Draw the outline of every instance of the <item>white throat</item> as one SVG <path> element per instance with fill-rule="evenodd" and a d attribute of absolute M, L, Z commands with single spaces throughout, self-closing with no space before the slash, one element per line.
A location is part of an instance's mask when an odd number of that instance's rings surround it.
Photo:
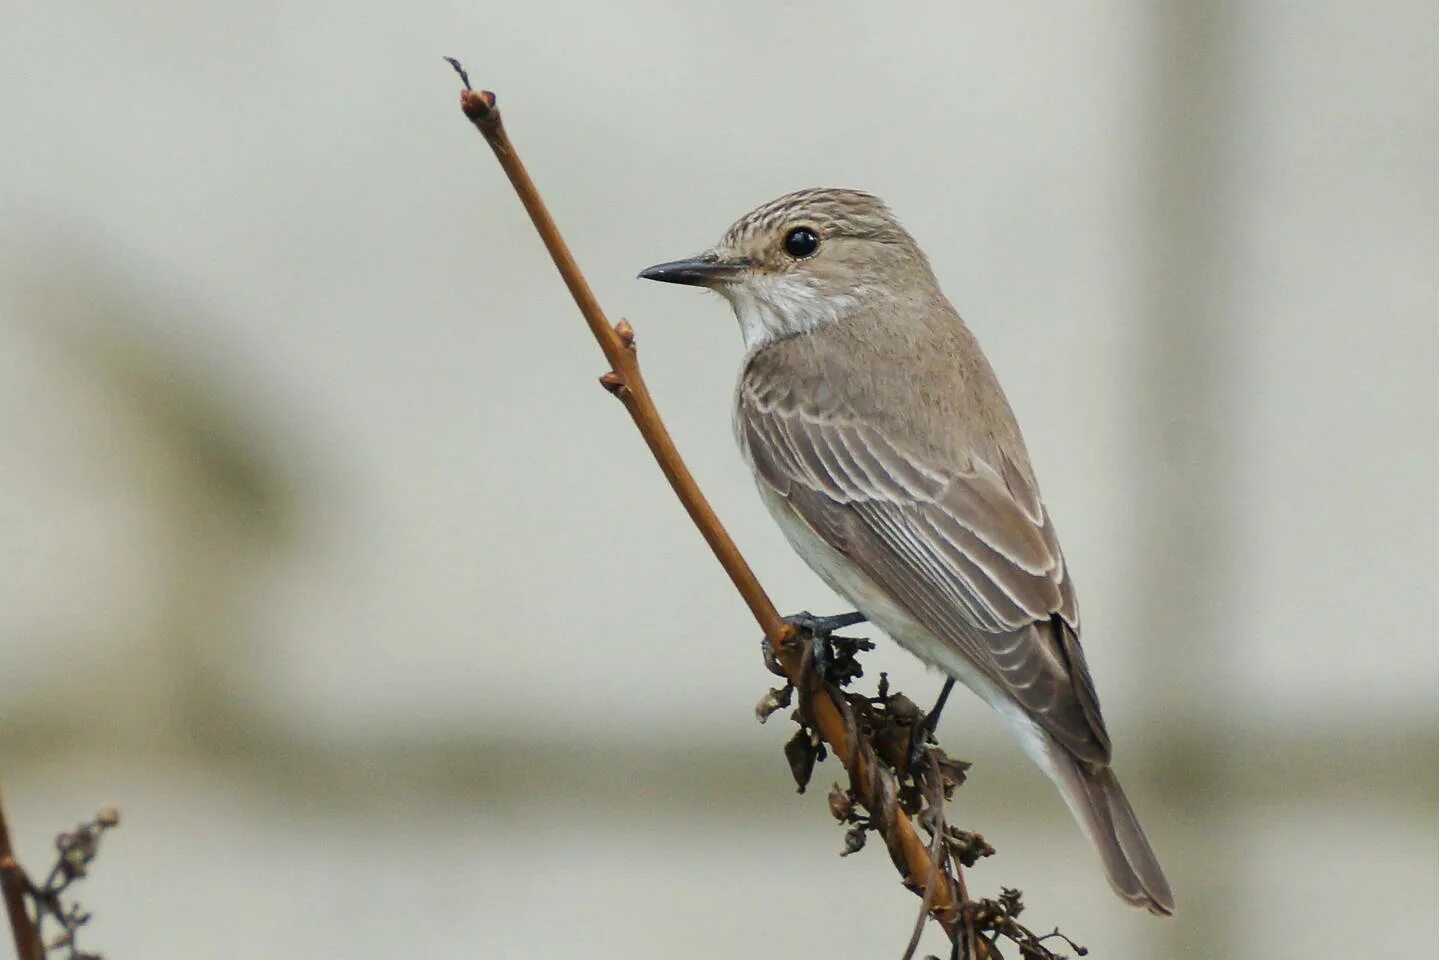
<path fill-rule="evenodd" d="M 858 298 L 848 294 L 826 294 L 805 280 L 794 276 L 752 275 L 736 283 L 719 286 L 716 290 L 729 301 L 737 317 L 747 349 L 753 349 L 787 337 L 809 332 L 838 319 L 858 304 Z"/>

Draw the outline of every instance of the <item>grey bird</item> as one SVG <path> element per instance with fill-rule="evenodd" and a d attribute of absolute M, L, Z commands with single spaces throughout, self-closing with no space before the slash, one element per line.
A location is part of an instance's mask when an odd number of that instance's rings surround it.
<path fill-rule="evenodd" d="M 1112 886 L 1125 901 L 1165 916 L 1175 912 L 1170 885 L 1110 765 L 1111 746 L 1079 637 L 1080 620 L 1072 582 L 1014 415 L 976 339 L 941 291 L 924 253 L 879 198 L 854 190 L 819 188 L 789 194 L 747 213 L 700 256 L 651 266 L 640 277 L 709 288 L 730 301 L 747 347 L 735 395 L 734 430 L 767 507 L 797 551 L 829 586 L 853 603 L 862 616 L 932 667 L 965 684 L 1000 714 L 1030 757 L 1050 777 L 1099 855 Z"/>

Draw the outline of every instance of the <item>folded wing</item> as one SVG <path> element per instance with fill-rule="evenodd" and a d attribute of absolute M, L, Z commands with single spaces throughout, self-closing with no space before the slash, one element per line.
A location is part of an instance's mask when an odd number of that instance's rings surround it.
<path fill-rule="evenodd" d="M 943 641 L 953 645 L 1080 761 L 1108 764 L 1110 746 L 1078 637 L 1078 616 L 1072 587 L 1053 527 L 1026 472 L 999 452 L 993 464 L 976 456 L 964 463 L 926 463 L 914 452 L 899 449 L 873 428 L 844 415 L 803 407 L 788 392 L 760 388 L 742 379 L 736 410 L 736 428 L 762 481 L 774 489 L 806 523 Z"/>

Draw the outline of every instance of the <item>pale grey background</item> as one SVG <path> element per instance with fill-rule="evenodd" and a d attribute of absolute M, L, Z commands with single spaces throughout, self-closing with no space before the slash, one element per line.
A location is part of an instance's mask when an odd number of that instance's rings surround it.
<path fill-rule="evenodd" d="M 1090 653 L 1131 793 L 1175 882 L 1181 915 L 1163 923 L 1120 906 L 1053 792 L 969 698 L 946 717 L 942 740 L 977 765 L 954 813 L 1001 849 L 971 876 L 977 891 L 1022 886 L 1037 926 L 1058 923 L 1101 957 L 1433 955 L 1436 947 L 1436 10 L 1427 3 L 1006 4 L 716 3 L 9 3 L 0 38 L 0 773 L 22 855 L 43 862 L 50 834 L 111 802 L 126 816 L 82 894 L 108 957 L 399 956 L 591 957 L 898 956 L 916 905 L 877 850 L 842 862 L 820 791 L 796 798 L 778 749 L 787 731 L 755 725 L 749 708 L 765 686 L 753 627 L 617 407 L 593 382 L 604 366 L 483 143 L 458 114 L 446 53 L 499 93 L 513 134 L 604 304 L 635 322 L 651 385 L 698 477 L 783 608 L 838 609 L 765 518 L 729 438 L 728 397 L 741 345 L 717 299 L 632 279 L 642 265 L 699 250 L 748 207 L 803 185 L 855 185 L 884 195 L 930 253 L 946 290 L 980 334 L 1020 416 L 1080 587 Z M 869 661 L 921 700 L 937 683 L 885 643 Z"/>

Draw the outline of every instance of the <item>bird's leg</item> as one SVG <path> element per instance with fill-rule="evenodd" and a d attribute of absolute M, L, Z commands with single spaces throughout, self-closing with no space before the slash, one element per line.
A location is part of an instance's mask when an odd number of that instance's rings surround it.
<path fill-rule="evenodd" d="M 926 713 L 912 732 L 910 755 L 910 768 L 915 769 L 921 760 L 930 737 L 936 729 L 942 710 L 955 683 L 954 678 L 947 678 L 932 710 Z"/>
<path fill-rule="evenodd" d="M 809 638 L 812 645 L 812 662 L 819 676 L 828 682 L 833 681 L 830 668 L 835 658 L 830 636 L 837 630 L 864 622 L 867 618 L 858 611 L 830 616 L 818 617 L 806 611 L 782 618 L 787 622 L 803 631 Z"/>

